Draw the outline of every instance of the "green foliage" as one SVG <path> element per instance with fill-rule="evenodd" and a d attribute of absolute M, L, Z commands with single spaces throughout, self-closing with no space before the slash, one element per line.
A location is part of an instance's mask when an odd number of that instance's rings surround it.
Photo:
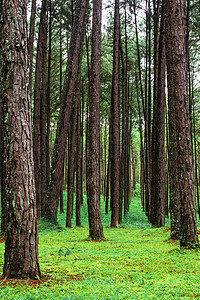
<path fill-rule="evenodd" d="M 102 200 L 102 216 L 104 227 L 105 240 L 100 242 L 88 241 L 88 228 L 86 198 L 82 210 L 82 227 L 65 228 L 65 214 L 59 214 L 58 223 L 53 225 L 41 220 L 39 224 L 39 252 L 42 274 L 46 277 L 36 282 L 28 280 L 0 280 L 0 299 L 18 299 L 22 300 L 49 299 L 88 299 L 157 299 L 194 299 L 200 297 L 199 250 L 180 250 L 178 241 L 169 240 L 170 232 L 168 227 L 162 228 L 152 228 L 141 208 L 139 198 L 133 198 L 128 215 L 121 227 L 117 229 L 109 228 L 110 216 L 104 214 L 104 204 Z M 4 244 L 0 243 L 0 266 L 3 267 L 3 260 Z M 72 225 L 75 226 L 75 218 Z"/>

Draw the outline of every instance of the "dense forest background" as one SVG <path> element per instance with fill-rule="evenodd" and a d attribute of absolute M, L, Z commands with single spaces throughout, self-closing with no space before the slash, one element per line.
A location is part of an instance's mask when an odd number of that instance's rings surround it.
<path fill-rule="evenodd" d="M 40 218 L 56 224 L 58 212 L 66 214 L 66 227 L 71 228 L 73 213 L 76 212 L 76 226 L 81 226 L 81 208 L 83 204 L 84 195 L 87 195 L 89 234 L 91 240 L 100 240 L 104 238 L 100 207 L 105 206 L 105 214 L 111 213 L 110 227 L 118 228 L 128 214 L 131 200 L 136 194 L 141 196 L 141 204 L 150 224 L 156 227 L 164 227 L 166 217 L 171 219 L 171 238 L 180 240 L 181 247 L 199 248 L 196 213 L 200 213 L 199 195 L 200 173 L 200 142 L 199 95 L 200 91 L 199 72 L 199 17 L 200 5 L 199 1 L 161 1 L 157 0 L 135 1 L 104 1 L 93 1 L 32 0 L 28 2 L 28 15 L 25 14 L 26 6 L 23 1 L 10 4 L 5 0 L 0 5 L 3 20 L 1 28 L 1 126 L 1 232 L 6 234 L 6 253 L 11 252 L 5 256 L 4 275 L 12 277 L 19 266 L 15 260 L 12 271 L 8 262 L 13 259 L 12 250 L 22 246 L 20 241 L 17 247 L 16 240 L 24 240 L 33 238 L 25 235 L 29 232 L 34 232 L 34 240 L 29 243 L 35 247 L 35 253 L 31 255 L 33 270 L 28 272 L 25 268 L 19 272 L 31 278 L 40 276 L 39 263 L 35 269 L 35 262 L 38 258 L 37 241 L 37 222 Z M 63 195 L 65 189 L 67 197 L 65 206 Z M 22 99 L 29 99 L 22 108 Z M 17 104 L 9 99 L 21 99 Z M 9 67 L 19 63 L 19 68 Z M 28 116 L 28 112 L 32 107 L 32 115 Z M 15 86 L 21 85 L 22 89 L 17 90 Z M 24 156 L 25 150 L 31 156 Z M 32 214 L 27 207 L 33 209 Z M 29 127 L 27 132 L 26 121 Z"/>

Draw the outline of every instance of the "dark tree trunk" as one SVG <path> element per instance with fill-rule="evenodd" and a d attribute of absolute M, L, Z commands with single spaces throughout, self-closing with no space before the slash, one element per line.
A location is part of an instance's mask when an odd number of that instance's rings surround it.
<path fill-rule="evenodd" d="M 130 163 L 130 131 L 129 124 L 130 126 L 129 117 L 129 93 L 128 72 L 128 44 L 127 29 L 127 25 L 126 8 L 125 11 L 125 154 L 124 175 L 124 215 L 126 215 L 129 210 L 130 192 L 130 184 L 129 186 L 130 178 L 130 167 L 129 169 Z"/>
<path fill-rule="evenodd" d="M 141 196 L 141 203 L 143 207 L 143 211 L 145 211 L 144 194 L 144 159 L 144 154 L 143 139 L 142 122 L 141 112 L 139 98 L 138 83 L 138 79 L 136 74 L 136 86 L 137 98 L 137 102 L 139 118 L 139 124 L 140 142 L 140 178 Z"/>
<path fill-rule="evenodd" d="M 47 22 L 47 12 L 44 18 L 44 35 L 42 43 L 43 43 L 42 52 L 42 81 L 41 86 L 42 88 L 40 96 L 41 112 L 40 120 L 41 140 L 41 151 L 40 149 L 41 157 L 41 206 L 40 210 L 45 212 L 47 204 L 46 201 L 47 179 L 47 146 L 49 149 L 49 145 L 47 145 L 47 140 L 48 142 L 47 135 L 47 100 L 46 96 L 47 96 L 46 92 L 47 92 L 46 88 L 47 64 L 47 27 L 48 29 Z M 48 100 L 49 107 L 50 107 L 49 98 Z"/>
<path fill-rule="evenodd" d="M 73 212 L 74 192 L 74 187 L 75 167 L 75 146 L 76 136 L 77 116 L 77 100 L 75 96 L 75 101 L 70 118 L 70 124 L 69 141 L 68 164 L 68 172 L 67 191 L 67 208 L 66 223 L 66 227 L 72 227 L 71 220 L 73 216 Z"/>
<path fill-rule="evenodd" d="M 153 180 L 152 181 L 152 186 L 151 209 L 151 217 L 150 221 L 154 226 L 158 226 L 160 227 L 165 225 L 165 68 L 166 62 L 165 55 L 164 20 L 164 6 L 162 5 L 161 21 L 160 32 L 159 49 L 158 70 L 158 82 L 156 108 L 154 104 L 155 111 L 154 115 L 155 121 L 154 119 L 153 125 L 155 126 L 154 130 L 155 136 L 155 152 L 152 158 L 152 176 Z"/>
<path fill-rule="evenodd" d="M 170 155 L 174 152 L 177 165 L 176 175 L 177 175 L 176 185 L 180 198 L 180 246 L 190 248 L 199 247 L 198 235 L 197 230 L 196 209 L 194 196 L 193 173 L 192 142 L 191 141 L 191 126 L 188 107 L 188 97 L 187 88 L 188 78 L 187 74 L 188 70 L 186 52 L 186 26 L 185 22 L 186 16 L 186 0 L 179 1 L 177 0 L 169 0 L 166 4 L 166 50 L 168 77 L 169 121 L 169 130 L 171 130 L 172 124 L 175 124 L 171 132 Z M 175 182 L 174 177 L 174 173 L 170 173 L 171 179 Z M 179 208 L 174 204 L 176 210 Z"/>
<path fill-rule="evenodd" d="M 119 181 L 120 159 L 120 137 L 119 114 L 119 57 L 119 47 L 120 25 L 119 4 L 119 0 L 115 0 L 115 5 L 114 28 L 114 32 L 113 55 L 113 73 L 112 84 L 111 107 L 111 187 L 110 185 L 111 193 L 111 210 L 112 208 L 111 217 L 111 227 L 117 227 L 119 218 Z"/>
<path fill-rule="evenodd" d="M 102 5 L 102 0 L 93 0 L 93 9 L 92 32 L 92 44 L 91 63 L 90 84 L 89 119 L 89 125 L 88 146 L 87 169 L 87 200 L 88 206 L 89 228 L 89 237 L 93 239 L 101 239 L 104 237 L 103 232 L 103 228 L 101 219 L 100 204 L 100 118 L 99 114 L 100 88 L 100 80 L 101 58 L 101 27 Z"/>
<path fill-rule="evenodd" d="M 51 107 L 50 103 L 51 85 L 51 81 L 50 83 L 51 77 L 51 68 L 52 40 L 52 5 L 51 0 L 49 2 L 49 26 L 48 33 L 49 31 L 48 44 L 48 66 L 47 79 L 46 98 L 46 190 L 49 183 L 50 167 L 50 142 L 49 144 L 50 136 L 50 127 Z M 46 194 L 44 194 L 45 198 L 42 200 L 41 213 L 42 218 L 45 214 L 46 206 L 48 205 L 46 202 Z"/>
<path fill-rule="evenodd" d="M 122 223 L 123 207 L 123 203 L 125 188 L 125 172 L 126 166 L 125 161 L 126 141 L 126 117 L 125 112 L 126 114 L 125 108 L 126 110 L 126 93 L 125 89 L 127 88 L 126 79 L 126 66 L 124 56 L 123 45 L 122 47 L 121 33 L 120 36 L 120 50 L 121 62 L 122 68 L 121 66 L 122 72 L 122 106 L 122 138 L 121 149 L 120 166 L 120 170 L 119 197 L 119 223 Z"/>
<path fill-rule="evenodd" d="M 63 67 L 62 59 L 63 61 L 62 54 L 62 50 L 63 52 L 62 45 L 62 1 L 61 3 L 60 12 L 60 16 L 59 33 L 59 70 L 60 68 L 59 77 L 59 88 L 60 104 L 61 106 L 62 100 L 62 95 L 63 82 L 62 65 Z M 59 196 L 60 204 L 60 212 L 63 213 L 64 213 L 64 199 L 63 194 L 64 176 L 64 165 L 67 166 L 67 162 L 66 165 L 64 162 L 63 166 L 62 177 L 62 182 L 60 188 L 60 198 Z M 68 172 L 66 172 L 66 181 L 67 183 L 68 173 Z M 68 168 L 67 169 L 68 171 Z"/>
<path fill-rule="evenodd" d="M 107 170 L 106 179 L 106 184 L 105 199 L 106 197 L 105 202 L 105 213 L 108 214 L 109 210 L 109 203 L 110 187 L 110 172 L 111 166 L 110 168 L 111 164 L 111 122 L 109 117 L 109 137 L 108 154 Z"/>
<path fill-rule="evenodd" d="M 29 61 L 29 92 L 31 97 L 32 91 L 32 75 L 33 63 L 33 59 L 34 41 L 35 23 L 36 10 L 36 6 L 37 0 L 32 0 L 31 12 L 30 23 L 30 27 L 28 43 Z"/>
<path fill-rule="evenodd" d="M 196 121 L 194 107 L 195 107 L 194 102 L 194 88 L 192 83 L 192 87 L 191 96 L 192 100 L 193 116 L 193 130 L 194 148 L 194 170 L 195 178 L 196 192 L 196 196 L 198 211 L 199 217 L 200 215 L 200 209 L 199 192 L 199 187 L 198 174 L 198 170 L 197 153 L 197 142 L 196 125 Z"/>
<path fill-rule="evenodd" d="M 2 41 L 0 48 L 1 58 L 4 67 L 2 71 L 3 81 L 2 91 L 3 95 L 5 121 L 4 128 L 5 132 L 4 137 L 6 170 L 5 177 L 5 199 L 7 206 L 7 213 L 6 234 L 3 278 L 30 278 L 34 279 L 40 275 L 38 256 L 37 214 L 36 209 L 33 162 L 32 141 L 31 116 L 31 104 L 28 89 L 28 80 L 26 74 L 28 74 L 27 24 L 26 17 L 26 1 L 15 2 L 11 1 L 3 0 L 0 6 L 0 14 L 5 22 L 0 24 L 0 34 Z M 16 28 L 20 28 L 20 30 L 13 30 Z"/>
<path fill-rule="evenodd" d="M 45 132 L 43 132 L 45 124 L 44 118 L 46 114 L 46 89 L 45 85 L 46 81 L 45 79 L 46 75 L 46 43 L 47 39 L 46 35 L 47 33 L 46 29 L 47 23 L 47 0 L 43 0 L 41 9 L 39 30 L 38 39 L 37 53 L 36 64 L 36 70 L 34 92 L 34 117 L 33 122 L 34 126 L 33 135 L 34 167 L 35 183 L 36 191 L 37 213 L 38 218 L 40 218 L 41 208 L 41 197 L 44 196 L 45 190 L 44 183 L 41 172 L 44 171 L 40 169 L 44 166 L 45 168 L 44 172 L 45 182 L 46 186 L 46 168 L 44 165 L 44 153 L 42 158 L 41 155 L 42 151 L 46 151 L 46 133 L 45 136 L 45 147 L 44 144 L 44 137 L 40 136 Z"/>
<path fill-rule="evenodd" d="M 76 140 L 76 226 L 81 226 L 81 207 L 83 195 L 82 184 L 82 173 L 81 175 L 82 170 L 81 166 L 82 160 L 82 153 L 81 148 L 82 150 L 81 131 L 81 77 L 79 74 L 81 74 L 80 65 L 79 67 L 78 77 L 77 94 L 77 121 Z"/>
<path fill-rule="evenodd" d="M 169 195 L 168 196 L 169 190 L 169 153 L 168 155 L 169 149 L 169 138 L 168 121 L 168 114 L 167 109 L 165 109 L 165 113 L 166 117 L 165 116 L 166 130 L 166 146 L 165 157 L 166 155 L 165 162 L 166 163 L 165 170 L 165 186 L 166 184 L 165 191 L 165 215 L 168 216 L 169 216 L 169 199 L 168 201 Z"/>
<path fill-rule="evenodd" d="M 3 106 L 7 104 L 3 102 L 3 90 L 1 87 L 0 102 L 0 117 L 1 115 L 0 124 L 0 176 L 1 196 L 1 233 L 4 234 L 6 230 L 6 209 L 7 205 L 6 203 L 5 176 L 6 168 L 5 161 L 5 149 L 4 138 L 5 132 L 4 128 L 5 126 L 4 122 L 5 122 L 4 110 L 5 110 Z M 2 88 L 3 86 L 3 64 L 3 59 L 0 54 L 0 66 L 1 74 L 0 72 L 1 79 L 0 84 Z"/>
<path fill-rule="evenodd" d="M 56 220 L 57 218 L 58 205 L 60 189 L 62 184 L 62 171 L 64 162 L 67 139 L 68 126 L 72 107 L 73 103 L 73 95 L 79 55 L 81 51 L 82 35 L 83 37 L 85 25 L 84 25 L 86 17 L 88 0 L 78 0 L 77 3 L 70 45 L 66 79 L 64 84 L 63 93 L 63 97 L 59 119 L 58 124 L 56 135 L 52 160 L 52 164 L 50 178 L 50 182 L 48 190 L 48 208 L 46 211 L 46 217 L 52 220 Z"/>

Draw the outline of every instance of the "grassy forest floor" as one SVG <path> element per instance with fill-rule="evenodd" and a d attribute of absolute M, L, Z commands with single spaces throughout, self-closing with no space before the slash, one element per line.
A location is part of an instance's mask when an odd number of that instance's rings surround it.
<path fill-rule="evenodd" d="M 53 226 L 42 221 L 39 222 L 39 249 L 40 265 L 42 273 L 45 277 L 38 281 L 24 280 L 0 280 L 0 299 L 69 299 L 140 299 L 154 299 L 158 300 L 169 299 L 200 299 L 200 250 L 180 250 L 178 242 L 170 240 L 169 219 L 165 228 L 152 228 L 148 222 L 143 212 L 138 198 L 134 198 L 130 207 L 130 211 L 121 228 L 115 229 L 109 228 L 110 220 L 110 215 L 105 215 L 103 211 L 104 206 L 102 202 L 102 212 L 105 240 L 100 242 L 87 241 L 88 232 L 86 198 L 82 211 L 83 227 L 65 228 L 65 214 L 59 214 L 58 225 Z M 4 242 L 0 242 L 0 268 L 3 269 Z"/>

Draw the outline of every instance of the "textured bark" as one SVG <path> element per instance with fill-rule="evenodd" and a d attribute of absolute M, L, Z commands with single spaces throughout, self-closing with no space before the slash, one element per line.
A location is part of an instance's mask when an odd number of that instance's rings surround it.
<path fill-rule="evenodd" d="M 83 195 L 82 184 L 82 173 L 81 175 L 82 169 L 82 150 L 81 152 L 82 147 L 82 143 L 81 138 L 82 138 L 81 133 L 81 80 L 81 76 L 79 75 L 77 96 L 77 121 L 76 140 L 76 226 L 81 226 L 81 207 Z M 78 74 L 81 73 L 80 66 Z"/>
<path fill-rule="evenodd" d="M 47 99 L 46 81 L 47 71 L 47 15 L 45 15 L 44 18 L 44 31 L 42 57 L 42 88 L 40 97 L 41 111 L 40 127 L 41 135 L 41 151 L 40 149 L 41 157 L 41 206 L 40 211 L 45 211 L 48 205 L 46 202 L 47 179 L 47 147 L 49 149 L 47 133 L 47 115 L 48 113 L 48 122 L 50 121 L 49 116 L 49 111 L 47 112 L 47 100 L 48 102 L 48 107 L 50 107 L 49 99 L 50 97 Z"/>
<path fill-rule="evenodd" d="M 0 74 L 1 78 L 0 85 L 0 117 L 1 115 L 0 122 L 0 174 L 1 196 L 1 232 L 2 234 L 5 233 L 6 229 L 6 206 L 7 208 L 6 202 L 5 191 L 6 193 L 5 186 L 5 174 L 6 170 L 5 159 L 5 154 L 4 147 L 5 149 L 4 140 L 4 134 L 5 136 L 4 127 L 4 119 L 5 121 L 4 113 L 3 100 L 3 68 L 1 64 L 3 63 L 3 59 L 0 55 Z"/>
<path fill-rule="evenodd" d="M 105 199 L 106 197 L 105 202 L 105 213 L 108 214 L 109 210 L 109 203 L 110 187 L 110 174 L 111 176 L 110 172 L 111 166 L 110 168 L 111 164 L 111 122 L 109 118 L 109 137 L 108 154 L 107 170 L 106 179 L 106 184 Z"/>
<path fill-rule="evenodd" d="M 161 23 L 160 30 L 159 47 L 158 70 L 157 96 L 156 107 L 154 104 L 154 108 L 156 111 L 154 114 L 154 120 L 153 125 L 155 126 L 154 131 L 155 136 L 154 139 L 155 145 L 154 154 L 152 157 L 152 182 L 151 213 L 151 217 L 150 221 L 154 226 L 158 226 L 160 227 L 165 225 L 165 67 L 166 63 L 165 54 L 165 47 L 164 24 L 164 6 L 162 5 Z"/>
<path fill-rule="evenodd" d="M 49 181 L 50 167 L 50 127 L 51 107 L 50 103 L 51 83 L 51 69 L 52 49 L 52 5 L 51 0 L 49 0 L 49 17 L 48 36 L 48 67 L 47 78 L 46 97 L 46 189 L 47 189 Z M 42 199 L 41 214 L 42 218 L 45 214 L 46 206 L 48 205 L 46 200 L 46 193 L 44 199 Z"/>
<path fill-rule="evenodd" d="M 170 172 L 171 179 L 176 183 L 176 187 L 179 192 L 180 202 L 180 246 L 190 248 L 199 247 L 196 219 L 196 209 L 194 196 L 193 173 L 192 143 L 191 140 L 191 126 L 188 107 L 188 95 L 187 91 L 188 79 L 187 73 L 188 69 L 187 65 L 186 48 L 186 22 L 186 1 L 171 0 L 166 2 L 166 46 L 168 77 L 169 127 L 171 137 L 170 150 L 171 158 L 174 151 L 177 167 L 175 174 Z M 174 175 L 177 175 L 177 180 L 174 179 Z M 177 209 L 175 202 L 175 209 Z"/>
<path fill-rule="evenodd" d="M 74 188 L 75 168 L 75 152 L 76 154 L 75 147 L 76 136 L 77 116 L 77 100 L 75 96 L 75 101 L 70 118 L 70 127 L 69 138 L 68 143 L 69 141 L 68 161 L 68 171 L 67 192 L 67 206 L 66 223 L 66 227 L 72 227 L 71 220 L 73 216 L 73 212 L 74 192 Z"/>
<path fill-rule="evenodd" d="M 28 71 L 27 27 L 26 20 L 26 1 L 18 1 L 18 2 L 3 0 L 0 6 L 0 14 L 3 18 L 4 22 L 0 23 L 0 32 L 1 40 L 0 51 L 4 66 L 3 73 L 3 95 L 5 122 L 5 133 L 4 137 L 6 170 L 5 177 L 5 188 L 6 192 L 5 196 L 7 205 L 7 215 L 6 234 L 4 264 L 3 275 L 4 278 L 30 278 L 34 279 L 40 275 L 38 256 L 37 214 L 36 210 L 35 191 L 33 169 L 32 135 L 31 122 L 31 104 L 28 89 L 28 79 L 26 75 Z"/>
<path fill-rule="evenodd" d="M 120 174 L 119 193 L 119 223 L 122 223 L 123 207 L 123 203 L 125 188 L 125 172 L 126 166 L 125 161 L 126 141 L 126 117 L 125 113 L 126 105 L 126 96 L 127 96 L 125 91 L 127 87 L 126 80 L 126 66 L 124 57 L 124 53 L 122 44 L 121 33 L 120 35 L 120 48 L 121 64 L 122 90 L 122 101 L 121 99 L 122 105 L 121 103 L 122 111 L 122 123 L 121 127 L 122 133 L 121 150 L 120 165 Z"/>
<path fill-rule="evenodd" d="M 41 9 L 40 20 L 37 49 L 36 68 L 35 82 L 34 91 L 34 114 L 33 123 L 34 127 L 33 132 L 33 151 L 34 155 L 35 183 L 36 191 L 37 211 L 37 215 L 40 219 L 41 207 L 41 200 L 45 193 L 44 181 L 42 179 L 44 175 L 45 179 L 45 185 L 46 183 L 46 168 L 44 164 L 44 157 L 41 157 L 41 152 L 46 150 L 46 134 L 45 137 L 45 145 L 44 145 L 43 129 L 46 124 L 44 118 L 46 114 L 46 103 L 45 105 L 46 97 L 46 43 L 47 39 L 46 35 L 47 17 L 46 15 L 47 11 L 47 0 L 43 0 Z M 44 172 L 42 176 L 42 168 L 45 167 Z M 40 150 L 42 146 L 43 150 Z M 43 112 L 45 114 L 43 117 Z"/>
<path fill-rule="evenodd" d="M 124 140 L 125 145 L 123 146 L 125 147 L 124 152 L 124 161 L 123 165 L 124 169 L 124 187 L 123 185 L 124 191 L 124 215 L 126 215 L 129 210 L 129 202 L 130 198 L 129 187 L 129 179 L 130 175 L 129 170 L 129 163 L 130 157 L 129 152 L 130 154 L 129 147 L 129 137 L 130 133 L 129 124 L 129 94 L 128 89 L 129 91 L 128 84 L 128 56 L 127 35 L 127 25 L 126 6 L 125 9 L 125 46 L 124 75 L 124 87 L 125 91 L 124 108 L 125 119 L 124 121 L 125 123 Z"/>
<path fill-rule="evenodd" d="M 34 41 L 35 23 L 36 10 L 36 6 L 37 0 L 32 0 L 31 10 L 30 25 L 29 38 L 28 42 L 29 60 L 29 92 L 31 97 L 32 91 L 32 75 L 33 63 L 33 59 Z"/>
<path fill-rule="evenodd" d="M 115 0 L 115 5 L 114 28 L 114 32 L 113 55 L 113 72 L 112 83 L 111 106 L 111 178 L 110 180 L 111 184 L 110 188 L 111 196 L 111 210 L 112 208 L 111 217 L 111 227 L 118 227 L 119 211 L 119 181 L 120 159 L 120 138 L 119 115 L 119 87 L 118 89 L 119 83 L 119 41 L 120 27 L 119 4 L 119 0 Z"/>
<path fill-rule="evenodd" d="M 50 177 L 50 181 L 48 191 L 48 208 L 46 211 L 46 217 L 52 220 L 56 220 L 57 218 L 58 204 L 60 188 L 62 183 L 62 171 L 64 162 L 65 152 L 67 141 L 67 136 L 69 120 L 73 103 L 73 94 L 74 90 L 76 73 L 78 64 L 78 60 L 79 54 L 81 50 L 82 36 L 84 32 L 84 24 L 86 16 L 87 10 L 87 6 L 88 0 L 78 0 L 77 3 L 70 45 L 68 63 L 63 91 L 63 98 L 60 113 L 56 135 L 52 160 L 52 164 Z"/>
<path fill-rule="evenodd" d="M 89 125 L 88 146 L 87 169 L 87 200 L 88 206 L 89 228 L 89 237 L 93 239 L 101 239 L 104 237 L 103 232 L 103 228 L 101 219 L 100 204 L 100 115 L 99 117 L 100 110 L 99 106 L 100 96 L 100 81 L 101 59 L 101 27 L 102 5 L 102 0 L 93 0 L 93 8 L 92 31 L 92 42 L 91 63 L 90 84 L 89 119 Z"/>

